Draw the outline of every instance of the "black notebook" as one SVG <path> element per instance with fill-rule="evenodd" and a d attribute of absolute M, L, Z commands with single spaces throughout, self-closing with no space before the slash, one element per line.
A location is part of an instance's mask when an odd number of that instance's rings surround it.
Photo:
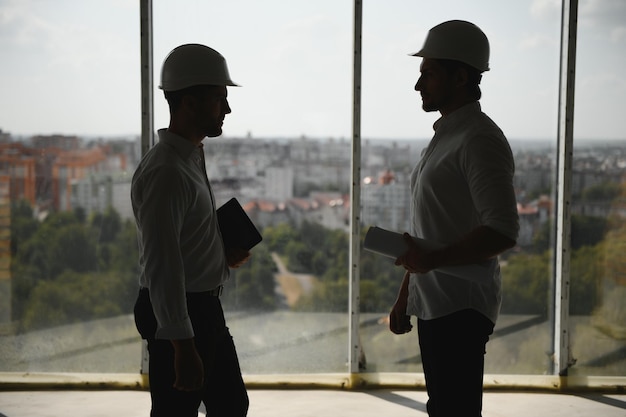
<path fill-rule="evenodd" d="M 263 240 L 261 235 L 236 198 L 232 198 L 220 207 L 217 210 L 218 221 L 223 241 L 226 248 L 236 248 L 249 250 Z"/>

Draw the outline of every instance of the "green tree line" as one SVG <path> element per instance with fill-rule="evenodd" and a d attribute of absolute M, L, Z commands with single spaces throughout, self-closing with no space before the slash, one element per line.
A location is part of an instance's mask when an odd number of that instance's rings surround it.
<path fill-rule="evenodd" d="M 318 278 L 316 286 L 310 294 L 300 299 L 294 308 L 301 311 L 348 311 L 348 236 L 345 232 L 325 229 L 318 224 L 305 223 L 299 228 L 284 224 L 264 230 L 265 241 L 271 251 L 277 252 L 285 258 L 291 271 L 311 273 Z M 622 246 L 626 232 L 626 225 L 618 220 L 585 216 L 573 216 L 572 221 L 570 280 L 570 313 L 577 315 L 590 315 L 603 305 L 607 285 L 626 280 L 626 268 L 621 260 L 624 254 L 613 248 Z M 517 248 L 502 255 L 503 297 L 502 314 L 522 314 L 547 315 L 552 303 L 553 273 L 553 258 L 550 243 L 551 224 L 547 224 L 535 236 L 533 244 L 527 248 Z M 360 307 L 362 312 L 387 312 L 393 304 L 404 272 L 394 265 L 391 259 L 362 250 L 360 262 Z M 361 248 L 363 248 L 363 238 L 367 229 L 361 231 Z"/>
<path fill-rule="evenodd" d="M 138 255 L 135 226 L 131 220 L 123 221 L 114 209 L 88 216 L 82 211 L 51 213 L 42 220 L 36 219 L 28 202 L 13 203 L 11 214 L 12 292 L 12 314 L 21 331 L 131 313 L 137 291 L 138 273 Z M 274 252 L 285 260 L 290 272 L 312 274 L 316 279 L 312 291 L 302 296 L 292 308 L 298 311 L 318 311 L 345 312 L 348 308 L 349 240 L 345 231 L 327 229 L 316 223 L 305 222 L 300 225 L 281 224 L 263 229 L 263 242 L 253 249 L 250 261 L 240 268 L 231 271 L 231 276 L 225 287 L 222 303 L 231 311 L 269 311 L 284 307 L 276 290 L 276 267 L 270 255 Z M 615 220 L 575 215 L 572 219 L 572 251 L 570 297 L 570 313 L 588 315 L 606 305 L 616 305 L 610 313 L 618 319 L 626 317 L 626 313 L 617 310 L 624 300 L 607 289 L 607 285 L 624 286 L 626 270 L 621 249 L 626 241 L 626 225 Z M 546 315 L 550 307 L 553 270 L 550 242 L 551 225 L 547 224 L 537 234 L 531 247 L 509 251 L 502 257 L 503 291 L 502 313 Z M 387 313 L 394 302 L 403 273 L 391 259 L 362 250 L 360 264 L 360 307 L 363 312 Z M 367 228 L 361 231 L 361 249 Z"/>
<path fill-rule="evenodd" d="M 11 308 L 13 320 L 17 323 L 20 331 L 130 313 L 137 293 L 137 245 L 135 226 L 131 221 L 122 221 L 118 213 L 111 208 L 102 213 L 95 214 L 87 218 L 84 211 L 80 209 L 70 212 L 52 212 L 41 221 L 35 218 L 32 208 L 26 201 L 13 203 L 11 210 L 11 264 L 12 286 Z"/>

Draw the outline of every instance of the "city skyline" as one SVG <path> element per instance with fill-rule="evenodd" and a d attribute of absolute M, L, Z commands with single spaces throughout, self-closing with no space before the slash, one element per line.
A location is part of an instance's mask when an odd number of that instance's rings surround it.
<path fill-rule="evenodd" d="M 255 223 L 263 228 L 290 220 L 299 222 L 308 219 L 330 229 L 346 229 L 348 225 L 350 162 L 351 154 L 349 141 L 322 142 L 312 139 L 285 142 L 245 139 L 223 139 L 211 141 L 205 149 L 208 175 L 211 179 L 216 200 L 220 205 L 233 197 L 237 197 Z M 0 159 L 5 189 L 15 201 L 22 199 L 29 201 L 38 213 L 45 215 L 49 210 L 70 211 L 80 208 L 90 215 L 95 212 L 104 213 L 111 207 L 124 219 L 132 219 L 132 212 L 128 198 L 132 173 L 140 157 L 137 143 L 124 140 L 87 143 L 75 136 L 39 136 L 23 142 L 0 141 Z M 394 230 L 408 230 L 407 201 L 410 173 L 419 156 L 418 150 L 409 143 L 364 143 L 361 175 L 361 220 L 364 225 L 376 225 Z M 614 200 L 623 182 L 623 174 L 626 161 L 626 145 L 583 146 L 572 161 L 572 213 L 605 218 L 613 214 L 623 219 L 626 212 L 621 200 Z M 554 154 L 541 148 L 526 147 L 514 151 L 516 170 L 514 180 L 519 211 L 529 218 L 544 217 L 551 206 L 554 176 Z M 529 244 L 537 226 L 532 222 L 520 231 L 520 243 Z"/>
<path fill-rule="evenodd" d="M 225 137 L 281 137 L 350 138 L 352 134 L 352 1 L 282 2 L 277 0 L 224 2 L 183 0 L 154 2 L 155 130 L 167 125 L 167 106 L 157 85 L 160 65 L 167 52 L 180 43 L 199 42 L 215 47 L 226 56 L 234 80 L 244 87 L 229 89 L 232 112 L 224 121 Z M 427 8 L 420 3 L 406 0 L 392 3 L 363 2 L 363 72 L 361 137 L 399 140 L 430 137 L 437 114 L 423 112 L 413 86 L 418 75 L 420 60 L 407 55 L 419 49 L 428 29 L 443 20 L 460 18 L 476 22 L 489 36 L 492 48 L 491 69 L 483 78 L 483 109 L 500 125 L 510 140 L 555 138 L 557 129 L 560 1 L 548 0 L 505 2 L 478 0 L 471 3 L 455 0 L 428 4 Z M 0 69 L 0 129 L 17 136 L 54 133 L 104 137 L 140 134 L 139 4 L 131 0 L 103 2 L 20 0 L 0 0 L 0 43 L 6 63 Z M 619 70 L 626 65 L 626 3 L 616 0 L 580 1 L 574 136 L 583 139 L 622 139 L 626 136 L 623 98 L 626 94 L 626 80 Z"/>

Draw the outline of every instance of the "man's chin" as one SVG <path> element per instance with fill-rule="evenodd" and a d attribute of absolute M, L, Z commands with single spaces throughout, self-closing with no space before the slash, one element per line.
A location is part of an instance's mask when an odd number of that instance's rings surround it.
<path fill-rule="evenodd" d="M 206 133 L 206 137 L 217 137 L 222 135 L 222 129 L 217 130 Z"/>

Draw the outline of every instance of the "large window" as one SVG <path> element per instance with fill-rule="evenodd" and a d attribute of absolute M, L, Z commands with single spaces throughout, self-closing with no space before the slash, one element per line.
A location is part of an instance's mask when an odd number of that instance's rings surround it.
<path fill-rule="evenodd" d="M 626 268 L 624 253 L 626 242 L 626 146 L 623 140 L 626 129 L 626 122 L 623 116 L 624 106 L 618 104 L 626 92 L 625 76 L 619 68 L 626 63 L 626 58 L 622 52 L 626 44 L 625 9 L 623 4 L 581 2 L 580 11 L 577 62 L 573 168 L 572 173 L 572 209 L 571 238 L 572 254 L 570 282 L 570 320 L 572 373 L 586 376 L 599 375 L 626 376 Z"/>
<path fill-rule="evenodd" d="M 481 85 L 483 110 L 502 128 L 510 142 L 516 161 L 515 186 L 518 200 L 521 230 L 517 247 L 501 256 L 503 283 L 503 304 L 500 318 L 487 349 L 486 372 L 496 374 L 542 374 L 551 372 L 550 362 L 552 330 L 550 310 L 552 286 L 550 225 L 552 221 L 554 166 L 556 152 L 559 61 L 560 9 L 521 2 L 482 1 L 481 7 L 463 2 L 442 2 L 425 6 L 414 2 L 399 2 L 390 7 L 385 3 L 369 2 L 364 3 L 363 42 L 363 128 L 364 146 L 362 196 L 362 215 L 365 227 L 373 225 L 400 231 L 409 231 L 409 175 L 433 134 L 432 126 L 440 114 L 422 112 L 420 94 L 414 91 L 421 59 L 408 55 L 419 50 L 429 28 L 440 22 L 460 16 L 479 25 L 489 37 L 491 47 L 490 70 L 484 74 Z M 416 332 L 396 337 L 388 329 L 386 314 L 394 302 L 403 272 L 393 266 L 393 262 L 362 251 L 361 296 L 363 316 L 361 332 L 368 371 L 421 371 Z"/>
<path fill-rule="evenodd" d="M 127 185 L 138 158 L 138 140 L 140 131 L 139 6 L 135 2 L 81 1 L 40 2 L 26 1 L 2 1 L 0 5 L 0 48 L 3 56 L 0 70 L 0 221 L 0 370 L 4 372 L 138 372 L 141 350 L 131 314 L 136 293 L 137 251 L 134 225 L 131 219 Z"/>
<path fill-rule="evenodd" d="M 140 5 L 134 1 L 52 2 L 0 2 L 0 45 L 4 58 L 0 70 L 0 267 L 0 372 L 40 372 L 139 373 L 143 343 L 134 329 L 132 310 L 137 288 L 137 245 L 129 198 L 130 178 L 141 156 Z M 171 49 L 183 43 L 204 43 L 225 55 L 233 80 L 243 86 L 228 89 L 232 113 L 226 116 L 223 136 L 204 140 L 208 173 L 219 204 L 236 196 L 265 237 L 248 264 L 233 273 L 222 298 L 245 375 L 349 373 L 350 253 L 354 4 L 348 1 L 209 1 L 173 0 L 153 2 L 154 129 L 168 127 L 168 107 L 158 87 L 161 63 Z M 555 307 L 555 242 L 557 195 L 557 171 L 561 5 L 546 1 L 518 2 L 449 0 L 427 4 L 404 0 L 392 2 L 363 1 L 361 107 L 359 205 L 361 238 L 372 224 L 401 232 L 409 229 L 409 176 L 432 135 L 437 114 L 422 111 L 419 95 L 413 88 L 419 74 L 420 58 L 408 56 L 419 49 L 430 26 L 455 17 L 473 21 L 483 29 L 491 41 L 491 70 L 483 75 L 481 108 L 503 129 L 511 144 L 516 164 L 515 182 L 521 226 L 518 246 L 501 256 L 504 298 L 500 319 L 487 349 L 487 374 L 542 375 L 553 373 Z M 572 186 L 569 315 L 572 374 L 626 377 L 625 331 L 626 273 L 623 260 L 626 238 L 626 128 L 623 116 L 624 60 L 626 7 L 620 2 L 580 2 Z M 391 260 L 361 250 L 359 268 L 358 370 L 367 373 L 421 373 L 416 333 L 395 337 L 388 329 L 387 318 L 403 275 Z"/>

